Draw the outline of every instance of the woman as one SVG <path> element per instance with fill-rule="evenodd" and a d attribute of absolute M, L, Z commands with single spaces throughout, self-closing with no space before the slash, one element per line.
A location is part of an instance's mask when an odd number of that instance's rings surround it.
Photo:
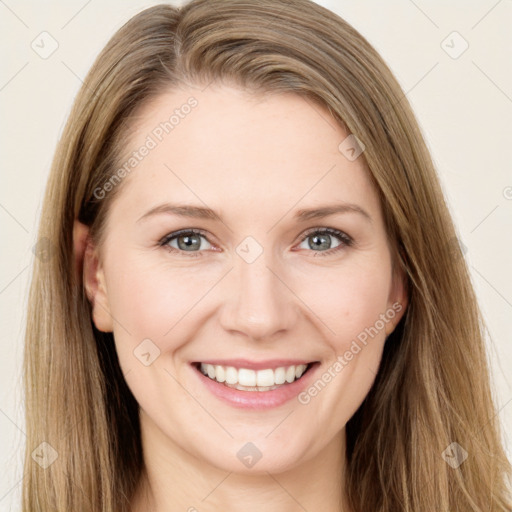
<path fill-rule="evenodd" d="M 99 56 L 80 90 L 56 154 L 42 212 L 40 238 L 47 241 L 50 256 L 37 260 L 31 291 L 26 339 L 27 450 L 23 505 L 26 511 L 260 510 L 413 511 L 504 511 L 510 509 L 510 465 L 504 453 L 491 394 L 480 313 L 430 157 L 403 92 L 378 54 L 352 27 L 331 12 L 309 1 L 195 0 L 179 10 L 165 4 L 142 11 L 117 32 Z"/>

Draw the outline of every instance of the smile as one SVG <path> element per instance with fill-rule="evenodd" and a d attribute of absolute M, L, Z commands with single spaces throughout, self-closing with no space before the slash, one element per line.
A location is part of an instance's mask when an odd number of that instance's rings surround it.
<path fill-rule="evenodd" d="M 207 362 L 197 362 L 190 364 L 204 388 L 221 401 L 237 408 L 262 410 L 280 406 L 296 397 L 315 377 L 320 367 L 320 361 L 309 362 L 302 360 L 280 360 L 253 362 L 243 359 L 231 360 L 211 360 Z"/>
<path fill-rule="evenodd" d="M 308 368 L 307 364 L 284 366 L 278 367 L 274 369 L 270 368 L 256 370 L 245 368 L 236 368 L 232 366 L 213 365 L 205 363 L 200 363 L 200 371 L 211 379 L 219 383 L 223 383 L 227 386 L 235 389 L 247 391 L 269 391 L 277 388 L 286 383 L 291 383 L 301 378 Z"/>

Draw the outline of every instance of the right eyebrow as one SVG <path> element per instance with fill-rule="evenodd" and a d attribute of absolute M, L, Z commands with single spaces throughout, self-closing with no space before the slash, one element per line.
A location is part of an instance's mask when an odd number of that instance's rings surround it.
<path fill-rule="evenodd" d="M 137 221 L 138 222 L 149 217 L 162 213 L 173 214 L 184 217 L 208 219 L 221 221 L 222 220 L 218 214 L 213 210 L 209 208 L 189 205 L 180 205 L 168 203 L 163 203 L 152 208 L 140 217 Z"/>

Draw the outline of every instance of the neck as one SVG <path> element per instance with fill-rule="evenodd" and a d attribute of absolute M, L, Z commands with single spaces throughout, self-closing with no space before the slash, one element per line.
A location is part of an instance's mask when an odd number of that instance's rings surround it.
<path fill-rule="evenodd" d="M 322 510 L 326 512 L 349 512 L 344 492 L 345 446 L 345 428 L 340 432 L 313 457 L 285 470 L 272 473 L 263 469 L 253 473 L 238 473 L 221 469 L 199 459 L 181 448 L 149 421 L 141 421 L 141 431 L 144 456 L 144 471 L 132 503 L 132 512 L 161 512 L 171 510 L 180 510 L 188 512 L 211 512 L 240 510 L 241 503 L 245 512 L 295 512 L 299 510 Z"/>

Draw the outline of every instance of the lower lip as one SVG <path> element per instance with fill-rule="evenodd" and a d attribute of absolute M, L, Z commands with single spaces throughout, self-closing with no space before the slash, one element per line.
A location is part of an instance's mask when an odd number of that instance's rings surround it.
<path fill-rule="evenodd" d="M 244 391 L 231 388 L 204 375 L 196 366 L 192 365 L 195 372 L 207 388 L 218 398 L 237 408 L 248 409 L 267 409 L 280 406 L 297 396 L 307 387 L 320 363 L 313 363 L 302 377 L 292 383 L 284 384 L 276 389 L 268 391 Z"/>

